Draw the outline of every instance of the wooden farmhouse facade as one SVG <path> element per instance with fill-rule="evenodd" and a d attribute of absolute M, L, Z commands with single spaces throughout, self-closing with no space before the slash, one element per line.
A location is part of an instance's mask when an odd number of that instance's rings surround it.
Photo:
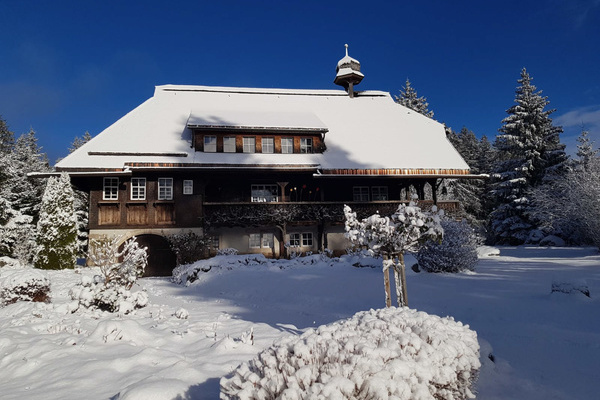
<path fill-rule="evenodd" d="M 164 237 L 176 233 L 194 232 L 210 237 L 213 249 L 235 248 L 241 253 L 263 253 L 271 257 L 281 257 L 290 252 L 345 251 L 343 205 L 348 204 L 362 215 L 392 212 L 400 202 L 405 202 L 411 186 L 425 205 L 437 202 L 435 198 L 425 199 L 425 185 L 435 187 L 443 178 L 469 178 L 469 167 L 448 141 L 442 124 L 395 103 L 389 93 L 376 91 L 355 91 L 354 87 L 362 78 L 358 62 L 346 55 L 338 65 L 336 81 L 347 90 L 297 90 L 165 85 L 156 87 L 154 95 L 56 165 L 56 170 L 68 172 L 76 186 L 89 192 L 89 234 L 91 238 L 118 235 L 124 240 L 134 236 L 149 248 L 149 275 L 169 275 L 174 265 L 174 258 Z M 457 206 L 451 202 L 441 207 Z"/>

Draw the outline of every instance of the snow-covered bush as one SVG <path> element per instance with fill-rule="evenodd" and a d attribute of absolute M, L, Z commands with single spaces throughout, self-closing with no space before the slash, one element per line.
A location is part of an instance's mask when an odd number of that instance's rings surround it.
<path fill-rule="evenodd" d="M 79 301 L 80 305 L 90 308 L 97 308 L 105 311 L 127 313 L 136 308 L 144 307 L 149 302 L 145 292 L 131 292 L 130 290 L 138 277 L 142 276 L 147 264 L 147 255 L 146 248 L 140 248 L 135 237 L 127 240 L 119 252 L 118 243 L 121 239 L 116 237 L 111 239 L 105 238 L 98 240 L 91 239 L 89 258 L 93 265 L 100 268 L 101 275 L 96 275 L 92 280 L 82 276 L 82 282 L 70 291 L 71 299 Z"/>
<path fill-rule="evenodd" d="M 215 268 L 233 269 L 243 267 L 255 267 L 260 265 L 264 266 L 268 264 L 269 260 L 262 254 L 245 254 L 243 255 L 219 255 L 209 259 L 200 260 L 192 264 L 179 266 L 173 270 L 172 281 L 178 284 L 183 284 L 187 285 L 196 281 L 201 274 L 208 272 Z"/>
<path fill-rule="evenodd" d="M 221 399 L 385 399 L 392 398 L 401 400 L 432 399 L 459 399 L 474 398 L 471 388 L 477 376 L 480 366 L 478 336 L 469 327 L 448 317 L 442 318 L 406 308 L 387 308 L 356 313 L 352 318 L 309 330 L 301 336 L 289 336 L 282 339 L 250 361 L 239 366 L 232 375 L 221 379 Z"/>
<path fill-rule="evenodd" d="M 205 257 L 207 250 L 208 243 L 207 239 L 203 236 L 190 231 L 191 232 L 168 235 L 166 238 L 169 243 L 170 247 L 176 255 L 176 259 L 177 265 L 189 264 Z"/>
<path fill-rule="evenodd" d="M 225 249 L 220 249 L 217 251 L 217 255 L 236 255 L 238 254 L 238 250 L 234 248 L 223 248 Z"/>
<path fill-rule="evenodd" d="M 50 281 L 41 272 L 31 269 L 5 269 L 0 272 L 0 307 L 5 305 L 14 303 L 18 301 L 47 302 L 50 300 Z"/>
<path fill-rule="evenodd" d="M 77 220 L 74 208 L 74 194 L 68 174 L 62 173 L 59 178 L 52 177 L 48 179 L 47 185 L 42 200 L 39 220 L 37 226 L 37 246 L 34 261 L 36 267 L 42 269 L 55 269 L 74 268 L 78 249 L 77 240 Z"/>
<path fill-rule="evenodd" d="M 473 271 L 478 260 L 477 248 L 478 244 L 477 238 L 471 226 L 465 221 L 456 221 L 448 219 L 441 222 L 444 230 L 444 236 L 442 242 L 434 241 L 427 241 L 421 248 L 416 255 L 419 267 L 428 272 L 445 272 L 454 273 L 468 270 Z"/>

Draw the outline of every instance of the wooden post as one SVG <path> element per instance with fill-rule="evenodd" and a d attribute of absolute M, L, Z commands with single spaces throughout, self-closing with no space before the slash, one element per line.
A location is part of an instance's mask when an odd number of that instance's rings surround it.
<path fill-rule="evenodd" d="M 391 294 L 390 283 L 388 262 L 388 257 L 387 255 L 383 255 L 383 270 L 384 278 L 385 296 L 386 306 L 387 308 L 391 307 Z"/>

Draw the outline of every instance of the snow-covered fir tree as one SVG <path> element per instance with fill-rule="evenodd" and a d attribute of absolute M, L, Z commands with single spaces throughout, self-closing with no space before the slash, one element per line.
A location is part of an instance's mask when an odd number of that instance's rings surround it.
<path fill-rule="evenodd" d="M 535 187 L 546 181 L 558 179 L 568 171 L 568 160 L 559 136 L 563 128 L 553 125 L 550 115 L 555 111 L 545 109 L 549 102 L 532 83 L 530 75 L 523 69 L 516 89 L 515 104 L 507 110 L 508 115 L 503 121 L 494 145 L 498 152 L 498 160 L 494 173 L 493 194 L 497 203 L 491 215 L 491 229 L 497 243 L 520 244 L 527 242 L 534 225 L 527 215 L 530 205 L 529 192 Z"/>
<path fill-rule="evenodd" d="M 592 161 L 598 154 L 598 150 L 594 149 L 594 145 L 593 141 L 589 137 L 589 132 L 582 127 L 581 132 L 577 140 L 577 159 L 575 160 L 575 164 L 576 168 L 580 168 L 587 169 Z"/>
<path fill-rule="evenodd" d="M 14 173 L 9 180 L 8 184 L 9 198 L 15 208 L 24 214 L 33 216 L 36 221 L 39 212 L 40 200 L 44 191 L 46 183 L 46 179 L 28 179 L 27 174 L 34 172 L 50 172 L 51 168 L 49 166 L 46 154 L 42 152 L 42 148 L 38 144 L 38 140 L 35 132 L 32 128 L 28 133 L 20 136 L 15 143 L 12 158 L 14 169 Z"/>
<path fill-rule="evenodd" d="M 69 148 L 69 154 L 72 153 L 83 145 L 91 140 L 92 138 L 91 134 L 87 130 L 82 137 L 75 137 L 75 138 Z"/>
<path fill-rule="evenodd" d="M 48 269 L 56 269 L 73 268 L 76 262 L 77 246 L 77 223 L 74 211 L 74 195 L 68 174 L 63 173 L 57 178 L 53 177 L 49 178 L 42 200 L 39 220 L 37 226 L 37 245 L 34 263 L 37 268 Z"/>
<path fill-rule="evenodd" d="M 408 78 L 407 79 L 405 85 L 401 91 L 400 89 L 400 96 L 395 96 L 396 102 L 402 105 L 426 116 L 433 119 L 434 112 L 427 109 L 429 104 L 424 96 L 419 97 Z"/>

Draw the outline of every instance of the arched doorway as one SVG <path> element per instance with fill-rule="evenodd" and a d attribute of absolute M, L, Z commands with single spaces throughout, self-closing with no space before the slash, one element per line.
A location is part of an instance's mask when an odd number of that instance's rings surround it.
<path fill-rule="evenodd" d="M 156 276 L 171 276 L 173 270 L 176 266 L 176 257 L 173 251 L 171 250 L 167 240 L 162 236 L 150 234 L 136 235 L 138 244 L 142 247 L 147 247 L 148 263 L 143 277 Z"/>

